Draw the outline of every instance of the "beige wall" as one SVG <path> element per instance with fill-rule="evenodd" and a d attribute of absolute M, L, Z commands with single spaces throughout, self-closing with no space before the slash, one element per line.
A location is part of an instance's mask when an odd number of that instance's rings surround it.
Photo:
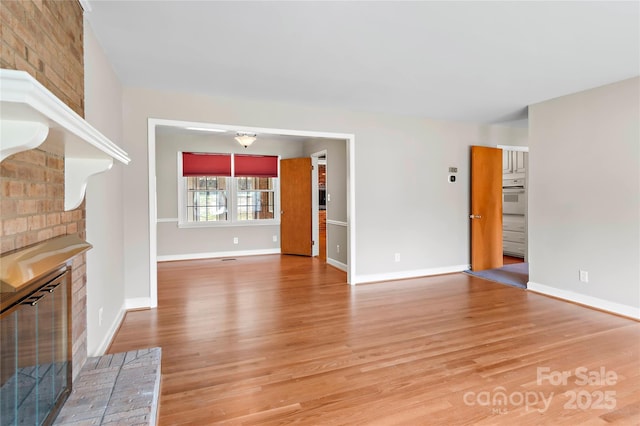
<path fill-rule="evenodd" d="M 90 356 L 101 354 L 123 315 L 124 295 L 124 249 L 123 222 L 125 210 L 122 200 L 122 165 L 116 161 L 111 170 L 91 177 L 88 182 L 86 194 L 86 224 L 87 240 L 91 242 L 94 248 L 87 253 L 87 348 Z M 89 24 L 85 21 L 85 104 L 87 121 L 116 144 L 120 146 L 122 139 L 122 87 L 93 34 Z M 99 309 L 103 310 L 101 324 L 99 320 Z"/>
<path fill-rule="evenodd" d="M 640 79 L 636 77 L 616 83 L 539 103 L 530 107 L 529 206 L 529 247 L 531 288 L 561 297 L 630 315 L 640 318 Z M 579 269 L 589 272 L 589 283 L 579 282 Z"/>
<path fill-rule="evenodd" d="M 529 140 L 528 127 L 515 127 L 503 125 L 488 125 L 483 127 L 483 139 L 489 142 L 493 146 L 501 145 L 512 146 L 520 146 L 524 147 L 528 146 Z"/>

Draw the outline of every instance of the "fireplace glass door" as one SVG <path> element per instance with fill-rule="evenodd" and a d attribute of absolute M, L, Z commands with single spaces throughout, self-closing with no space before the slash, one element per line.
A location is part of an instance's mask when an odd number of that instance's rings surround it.
<path fill-rule="evenodd" d="M 69 347 L 69 272 L 63 268 L 59 273 L 2 313 L 0 319 L 0 425 L 38 425 L 51 423 L 70 390 L 71 369 Z"/>

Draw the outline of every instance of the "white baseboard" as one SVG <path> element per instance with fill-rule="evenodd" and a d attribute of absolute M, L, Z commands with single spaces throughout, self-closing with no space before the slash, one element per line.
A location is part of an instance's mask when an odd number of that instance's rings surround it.
<path fill-rule="evenodd" d="M 358 275 L 352 279 L 352 284 L 357 284 L 384 281 L 388 281 L 429 276 L 460 272 L 469 269 L 470 265 L 467 264 L 463 265 L 456 265 L 443 267 L 418 270 L 402 271 L 380 274 Z"/>
<path fill-rule="evenodd" d="M 280 247 L 275 249 L 265 249 L 255 250 L 235 251 L 219 252 L 197 253 L 193 253 L 169 255 L 163 255 L 157 256 L 157 261 L 160 262 L 172 261 L 205 259 L 214 258 L 231 257 L 276 254 L 280 254 L 281 252 Z"/>
<path fill-rule="evenodd" d="M 348 267 L 347 266 L 347 265 L 334 259 L 328 258 L 326 260 L 326 263 L 332 266 L 345 272 L 347 272 Z"/>
<path fill-rule="evenodd" d="M 104 355 L 109 346 L 112 341 L 124 318 L 126 312 L 124 304 L 119 311 L 116 317 L 111 325 L 108 330 L 103 340 L 94 353 L 89 353 L 88 356 L 91 357 L 100 356 Z"/>
<path fill-rule="evenodd" d="M 121 324 L 127 311 L 135 309 L 148 308 L 150 307 L 150 298 L 146 297 L 141 298 L 135 298 L 125 299 L 125 300 L 116 317 L 111 325 L 102 341 L 94 353 L 89 353 L 88 357 L 100 356 L 104 355 Z"/>
<path fill-rule="evenodd" d="M 527 290 L 569 301 L 590 307 L 620 315 L 638 320 L 640 320 L 640 308 L 621 304 L 590 296 L 585 295 L 529 281 L 527 285 Z"/>
<path fill-rule="evenodd" d="M 140 298 L 130 298 L 125 300 L 123 308 L 125 311 L 128 310 L 150 308 L 151 304 L 151 299 L 148 297 L 144 297 Z"/>

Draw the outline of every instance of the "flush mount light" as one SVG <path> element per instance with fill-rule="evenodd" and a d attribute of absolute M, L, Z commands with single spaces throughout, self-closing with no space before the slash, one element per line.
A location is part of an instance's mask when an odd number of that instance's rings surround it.
<path fill-rule="evenodd" d="M 256 139 L 257 137 L 255 133 L 237 132 L 235 139 L 236 141 L 246 148 L 252 144 Z"/>
<path fill-rule="evenodd" d="M 226 130 L 222 129 L 213 128 L 197 127 L 186 127 L 187 130 L 203 131 L 212 132 L 226 132 Z"/>

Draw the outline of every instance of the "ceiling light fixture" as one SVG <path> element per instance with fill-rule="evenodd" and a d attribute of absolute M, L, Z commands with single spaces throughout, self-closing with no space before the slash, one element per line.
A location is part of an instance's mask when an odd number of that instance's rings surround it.
<path fill-rule="evenodd" d="M 250 146 L 256 139 L 257 137 L 255 133 L 237 132 L 235 139 L 236 141 L 246 148 Z"/>

